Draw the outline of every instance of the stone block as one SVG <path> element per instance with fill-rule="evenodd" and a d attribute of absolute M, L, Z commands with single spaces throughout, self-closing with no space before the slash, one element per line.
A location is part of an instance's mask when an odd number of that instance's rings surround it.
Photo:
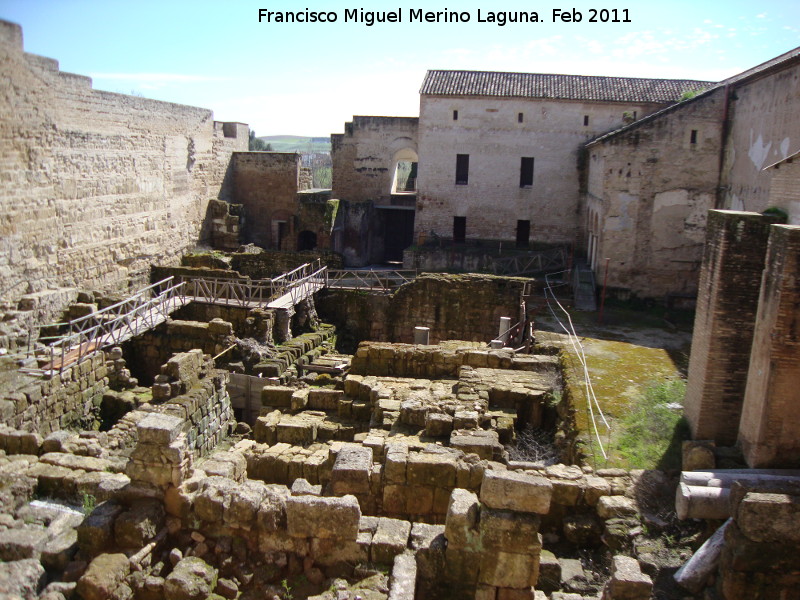
<path fill-rule="evenodd" d="M 633 558 L 617 554 L 613 559 L 611 577 L 604 587 L 602 596 L 603 600 L 649 600 L 653 585 L 651 578 L 647 575 L 642 573 L 638 561 Z"/>
<path fill-rule="evenodd" d="M 304 388 L 293 391 L 290 402 L 290 407 L 292 412 L 298 412 L 304 410 L 309 404 L 310 391 L 306 388 Z"/>
<path fill-rule="evenodd" d="M 536 587 L 544 592 L 549 593 L 556 591 L 560 588 L 561 580 L 561 567 L 559 562 L 553 553 L 548 550 L 542 549 L 540 553 L 539 562 L 539 576 Z"/>
<path fill-rule="evenodd" d="M 583 482 L 579 480 L 550 479 L 553 486 L 552 502 L 564 506 L 573 506 L 577 505 L 583 494 Z"/>
<path fill-rule="evenodd" d="M 77 529 L 79 548 L 89 556 L 94 556 L 113 546 L 113 525 L 116 518 L 124 509 L 117 504 L 109 501 L 97 505 L 92 512 Z"/>
<path fill-rule="evenodd" d="M 411 523 L 407 521 L 391 518 L 379 517 L 377 528 L 372 538 L 372 543 L 370 549 L 370 553 L 372 562 L 383 564 L 392 564 L 396 556 L 406 550 L 411 530 Z"/>
<path fill-rule="evenodd" d="M 428 411 L 425 416 L 425 434 L 432 437 L 449 437 L 453 429 L 453 417 L 448 414 Z"/>
<path fill-rule="evenodd" d="M 300 414 L 295 416 L 284 416 L 276 427 L 277 437 L 278 443 L 286 443 L 292 445 L 301 445 L 305 446 L 314 442 L 317 438 L 318 421 Z"/>
<path fill-rule="evenodd" d="M 445 534 L 449 547 L 469 549 L 476 548 L 479 533 L 477 525 L 480 512 L 480 505 L 477 495 L 464 489 L 456 488 L 451 493 L 445 524 Z"/>
<path fill-rule="evenodd" d="M 338 404 L 344 397 L 344 392 L 340 390 L 335 390 L 319 388 L 317 389 L 311 389 L 308 393 L 308 408 L 315 410 L 337 410 Z"/>
<path fill-rule="evenodd" d="M 480 496 L 481 502 L 493 509 L 545 514 L 549 511 L 552 494 L 552 484 L 546 478 L 527 474 L 507 471 L 486 471 L 481 485 Z"/>
<path fill-rule="evenodd" d="M 393 600 L 414 600 L 417 574 L 417 564 L 413 555 L 404 553 L 398 555 L 394 558 L 390 584 L 389 597 Z"/>
<path fill-rule="evenodd" d="M 137 423 L 138 440 L 140 444 L 145 443 L 149 443 L 161 446 L 168 446 L 176 439 L 183 429 L 185 421 L 181 418 L 159 413 L 150 413 Z"/>
<path fill-rule="evenodd" d="M 386 484 L 383 489 L 383 511 L 388 514 L 401 514 L 407 511 L 407 487 L 403 485 Z"/>
<path fill-rule="evenodd" d="M 521 554 L 498 551 L 499 552 L 485 552 L 481 554 L 478 581 L 484 584 L 498 587 L 519 588 L 529 588 L 534 585 L 538 577 L 538 555 Z"/>
<path fill-rule="evenodd" d="M 130 565 L 128 557 L 124 554 L 119 553 L 115 554 L 100 554 L 92 560 L 87 569 L 77 582 L 76 591 L 83 600 L 108 600 L 113 597 L 117 589 L 130 573 Z"/>
<path fill-rule="evenodd" d="M 371 448 L 358 445 L 345 445 L 339 451 L 331 472 L 331 488 L 334 495 L 356 494 L 370 494 L 370 484 L 373 462 L 373 453 Z"/>
<path fill-rule="evenodd" d="M 418 452 L 409 453 L 407 464 L 407 480 L 410 485 L 451 488 L 455 487 L 456 473 L 456 458 L 449 454 Z"/>
<path fill-rule="evenodd" d="M 340 497 L 329 497 L 299 496 L 287 498 L 286 503 L 287 529 L 290 536 L 297 537 L 335 538 L 355 541 L 357 536 L 361 512 L 357 499 L 351 495 Z"/>
<path fill-rule="evenodd" d="M 444 534 L 445 526 L 441 525 L 433 525 L 422 523 L 413 523 L 409 541 L 409 546 L 417 558 L 419 578 L 426 581 L 439 579 L 445 568 L 445 549 L 448 544 Z"/>
<path fill-rule="evenodd" d="M 683 471 L 706 470 L 713 470 L 716 466 L 716 461 L 714 449 L 716 445 L 713 440 L 687 440 L 682 443 L 682 461 L 681 468 Z"/>
<path fill-rule="evenodd" d="M 10 599 L 36 599 L 46 582 L 47 576 L 45 569 L 37 559 L 25 559 L 8 562 L 0 561 L 0 585 L 2 585 L 2 592 Z"/>
<path fill-rule="evenodd" d="M 46 529 L 39 527 L 27 526 L 20 528 L 13 528 L 0 531 L 0 560 L 7 561 L 13 561 L 33 558 L 39 559 L 42 550 L 48 537 L 48 533 Z"/>
<path fill-rule="evenodd" d="M 77 530 L 72 528 L 66 528 L 46 542 L 42 549 L 41 558 L 42 564 L 49 570 L 54 571 L 63 572 L 67 564 L 71 561 L 78 549 Z"/>
<path fill-rule="evenodd" d="M 579 593 L 589 593 L 592 589 L 580 560 L 576 559 L 561 558 L 563 559 L 558 559 L 561 570 L 561 589 L 568 592 Z"/>
<path fill-rule="evenodd" d="M 538 555 L 541 548 L 541 540 L 539 535 L 540 517 L 535 514 L 483 508 L 480 513 L 480 522 L 479 526 L 481 547 L 484 551 L 502 551 L 513 553 Z"/>
<path fill-rule="evenodd" d="M 621 518 L 634 516 L 638 513 L 634 500 L 623 496 L 604 496 L 598 499 L 596 509 L 598 514 L 602 519 Z"/>
<path fill-rule="evenodd" d="M 407 486 L 405 491 L 406 499 L 406 504 L 405 511 L 410 515 L 428 515 L 433 512 L 435 495 L 435 488 L 424 486 Z"/>
<path fill-rule="evenodd" d="M 118 546 L 122 548 L 139 549 L 151 540 L 165 524 L 165 513 L 163 503 L 157 500 L 143 499 L 134 502 L 129 509 L 119 515 L 114 524 L 115 539 Z"/>
<path fill-rule="evenodd" d="M 503 451 L 503 447 L 500 443 L 498 433 L 494 431 L 489 431 L 479 430 L 472 432 L 459 430 L 452 433 L 450 437 L 450 446 L 467 454 L 475 454 L 482 459 L 491 460 Z"/>
<path fill-rule="evenodd" d="M 206 600 L 214 589 L 217 581 L 217 570 L 198 557 L 187 557 L 180 560 L 165 580 L 164 589 L 165 596 L 171 600 Z"/>
<path fill-rule="evenodd" d="M 780 493 L 770 493 L 748 492 L 743 498 L 739 505 L 735 519 L 738 526 L 744 535 L 755 542 L 770 542 L 800 544 L 800 496 Z"/>
<path fill-rule="evenodd" d="M 584 502 L 590 506 L 595 506 L 600 498 L 611 494 L 611 484 L 606 478 L 593 476 L 586 476 L 584 484 L 584 494 L 583 496 Z"/>
<path fill-rule="evenodd" d="M 267 385 L 262 388 L 261 397 L 261 401 L 263 406 L 282 408 L 290 408 L 292 396 L 295 392 L 294 388 Z"/>
<path fill-rule="evenodd" d="M 390 443 L 385 445 L 385 458 L 383 475 L 385 482 L 393 484 L 406 484 L 406 477 L 407 461 L 409 453 L 408 445 L 399 443 Z"/>

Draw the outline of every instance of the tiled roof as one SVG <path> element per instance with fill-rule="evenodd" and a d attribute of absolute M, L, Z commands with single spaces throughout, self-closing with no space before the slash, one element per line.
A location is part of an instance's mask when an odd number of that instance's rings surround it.
<path fill-rule="evenodd" d="M 647 102 L 669 103 L 678 101 L 684 92 L 711 87 L 715 82 L 684 80 L 589 76 L 527 73 L 428 70 L 420 91 L 424 95 L 444 95 L 549 98 L 596 101 Z"/>

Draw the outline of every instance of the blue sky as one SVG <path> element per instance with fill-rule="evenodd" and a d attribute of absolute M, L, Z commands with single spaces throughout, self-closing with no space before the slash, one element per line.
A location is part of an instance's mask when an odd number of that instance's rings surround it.
<path fill-rule="evenodd" d="M 290 134 L 323 136 L 343 131 L 343 124 L 355 114 L 414 116 L 418 114 L 418 91 L 426 69 L 460 69 L 721 80 L 800 45 L 800 1 L 776 1 L 610 2 L 574 3 L 584 18 L 580 23 L 552 22 L 554 8 L 572 9 L 573 3 L 479 2 L 419 3 L 404 1 L 355 3 L 306 0 L 187 2 L 173 0 L 126 2 L 115 0 L 0 0 L 0 18 L 22 24 L 26 51 L 58 59 L 62 70 L 92 76 L 96 88 L 214 109 L 215 119 L 248 122 L 258 135 Z M 336 11 L 337 23 L 258 23 L 258 8 L 276 11 Z M 403 23 L 366 24 L 343 21 L 345 9 L 402 11 Z M 409 8 L 430 11 L 455 10 L 470 14 L 470 22 L 408 23 Z M 542 23 L 478 23 L 478 9 L 485 18 L 488 11 L 535 11 Z M 589 23 L 589 8 L 627 9 L 631 23 Z"/>

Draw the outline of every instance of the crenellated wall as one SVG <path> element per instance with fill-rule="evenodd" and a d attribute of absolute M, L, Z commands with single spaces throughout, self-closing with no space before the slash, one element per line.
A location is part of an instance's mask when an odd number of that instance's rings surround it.
<path fill-rule="evenodd" d="M 231 152 L 248 148 L 248 127 L 244 124 L 214 122 L 211 110 L 96 90 L 88 77 L 61 72 L 55 60 L 24 53 L 20 26 L 0 20 L 0 68 L 4 80 L 0 90 L 0 143 L 3 148 L 0 190 L 0 289 L 4 298 L 12 301 L 27 293 L 67 286 L 95 289 L 119 289 L 147 281 L 150 263 L 176 263 L 179 256 L 197 243 L 203 235 L 209 200 L 230 195 L 229 167 Z"/>

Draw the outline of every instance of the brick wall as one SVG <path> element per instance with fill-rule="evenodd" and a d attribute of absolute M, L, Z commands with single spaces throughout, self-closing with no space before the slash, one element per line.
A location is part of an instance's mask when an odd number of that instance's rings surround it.
<path fill-rule="evenodd" d="M 736 441 L 749 364 L 754 325 L 771 219 L 756 213 L 711 210 L 708 217 L 705 254 L 701 271 L 685 403 L 685 411 L 694 439 L 712 439 L 721 445 L 732 445 Z"/>
<path fill-rule="evenodd" d="M 798 391 L 800 387 L 800 325 L 798 321 L 798 307 L 800 303 L 800 226 L 772 225 L 766 257 L 766 264 L 757 313 L 739 436 L 746 460 L 751 467 L 782 467 L 797 468 L 800 464 L 800 413 L 797 409 Z"/>
<path fill-rule="evenodd" d="M 211 110 L 94 90 L 89 78 L 59 71 L 57 61 L 24 53 L 20 26 L 0 20 L 0 62 L 6 81 L 0 99 L 0 140 L 5 149 L 2 160 L 4 179 L 0 192 L 0 289 L 6 290 L 21 281 L 28 281 L 3 294 L 11 300 L 29 292 L 66 285 L 110 289 L 145 282 L 151 262 L 173 262 L 200 239 L 209 199 L 226 195 L 230 151 L 246 149 L 248 134 L 247 125 L 214 122 Z"/>

